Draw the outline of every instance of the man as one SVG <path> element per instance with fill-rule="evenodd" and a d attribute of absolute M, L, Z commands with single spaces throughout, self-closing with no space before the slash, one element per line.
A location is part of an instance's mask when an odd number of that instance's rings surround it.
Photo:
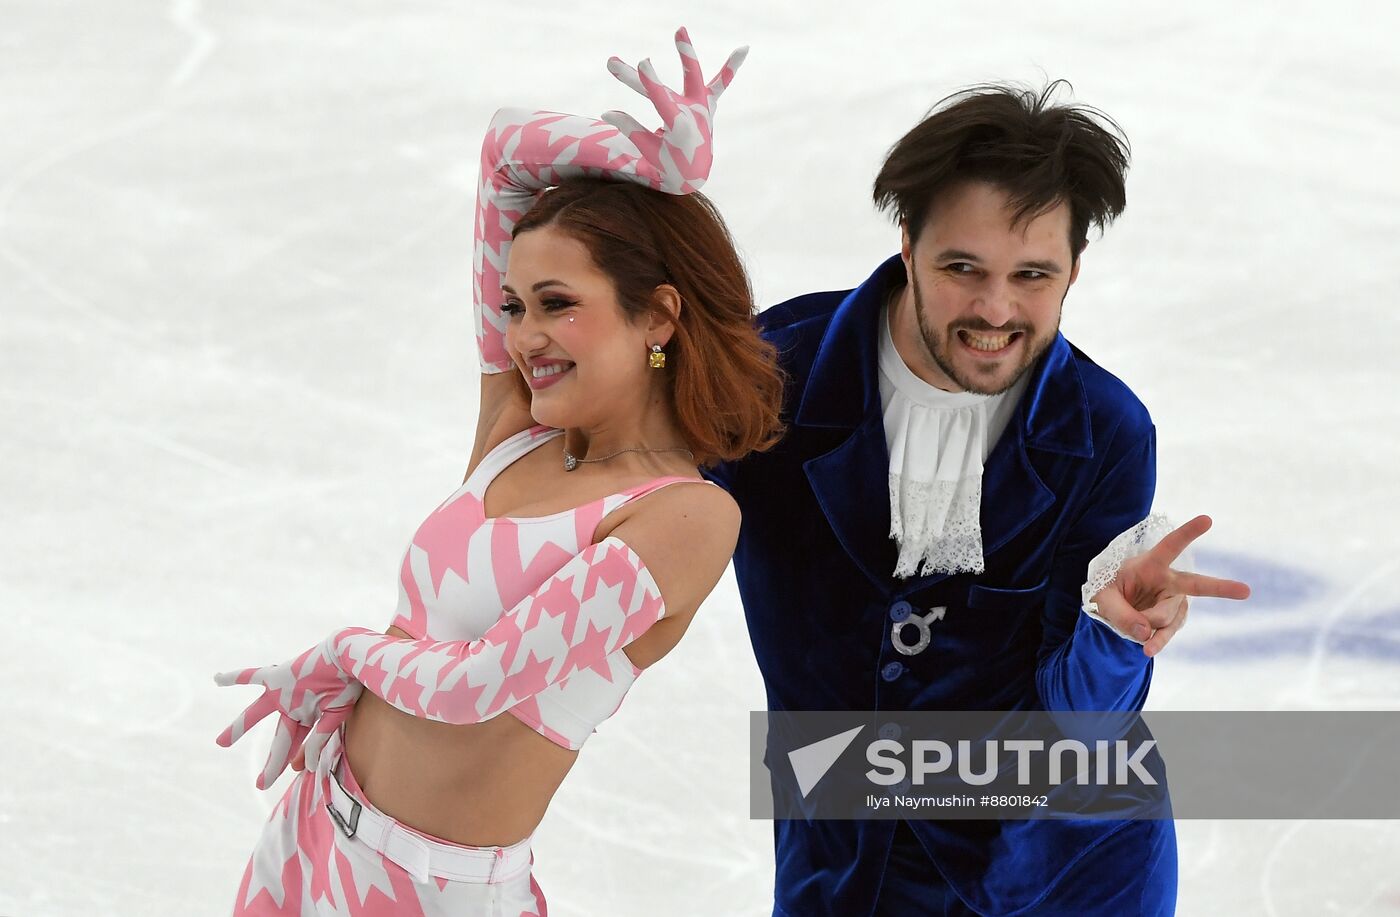
<path fill-rule="evenodd" d="M 1141 710 L 1150 683 L 1153 659 L 1187 619 L 1186 595 L 1247 596 L 1245 585 L 1169 570 L 1170 562 L 1211 523 L 1200 516 L 1118 568 L 1117 554 L 1101 560 L 1094 604 L 1081 605 L 1091 561 L 1112 543 L 1140 542 L 1155 487 L 1155 431 L 1147 411 L 1127 387 L 1058 334 L 1063 299 L 1078 277 L 1090 224 L 1102 229 L 1124 208 L 1128 146 L 1113 123 L 1083 108 L 1053 103 L 1054 84 L 1041 94 L 986 86 L 953 97 L 894 145 L 875 183 L 875 201 L 899 220 L 901 249 L 855 290 L 808 294 L 763 311 L 758 319 L 790 378 L 784 411 L 789 430 L 778 447 L 713 472 L 740 502 L 744 522 L 734 561 L 751 637 L 772 710 Z M 775 915 L 1070 914 L 1170 914 L 1176 893 L 1175 840 L 1171 821 L 850 821 L 776 820 Z"/>

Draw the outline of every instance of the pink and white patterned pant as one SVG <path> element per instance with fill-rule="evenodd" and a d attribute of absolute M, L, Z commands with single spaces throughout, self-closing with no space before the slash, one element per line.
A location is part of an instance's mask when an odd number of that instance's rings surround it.
<path fill-rule="evenodd" d="M 531 873 L 530 838 L 508 847 L 476 847 L 453 844 L 403 826 L 374 809 L 351 774 L 337 732 L 328 743 L 317 771 L 299 772 L 271 814 L 246 869 L 233 912 L 236 917 L 447 917 L 547 917 L 545 900 Z"/>

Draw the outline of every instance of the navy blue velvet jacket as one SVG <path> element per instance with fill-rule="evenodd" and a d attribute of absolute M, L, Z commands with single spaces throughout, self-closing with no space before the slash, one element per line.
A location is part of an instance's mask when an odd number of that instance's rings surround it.
<path fill-rule="evenodd" d="M 773 710 L 1141 710 L 1153 670 L 1140 648 L 1080 612 L 1080 593 L 1088 562 L 1114 538 L 1149 514 L 1155 485 L 1155 429 L 1145 408 L 1127 387 L 1059 335 L 1036 364 L 1017 412 L 985 463 L 981 520 L 986 572 L 893 579 L 897 550 L 889 535 L 888 459 L 877 376 L 878 313 L 890 287 L 904 278 L 898 257 L 886 261 L 855 291 L 811 293 L 770 308 L 757 317 L 764 337 L 776 345 L 789 380 L 785 398 L 786 437 L 772 450 L 715 467 L 711 476 L 730 491 L 743 510 L 743 525 L 733 562 L 755 654 Z M 1117 821 L 914 821 L 909 824 L 951 885 L 978 910 L 994 914 L 1014 912 L 1038 901 L 1077 857 L 1125 824 Z M 876 900 L 895 826 L 893 821 L 779 820 L 776 824 L 776 915 L 867 915 Z M 947 606 L 929 647 L 914 657 L 898 654 L 890 644 L 891 606 L 904 599 L 919 609 Z"/>

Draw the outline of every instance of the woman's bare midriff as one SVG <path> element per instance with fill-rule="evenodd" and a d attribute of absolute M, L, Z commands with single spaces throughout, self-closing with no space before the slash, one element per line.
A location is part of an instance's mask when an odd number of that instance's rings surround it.
<path fill-rule="evenodd" d="M 420 719 L 399 711 L 368 691 L 362 694 L 346 723 L 345 752 L 350 769 L 372 805 L 404 825 L 448 841 L 471 846 L 503 846 L 518 842 L 534 832 L 555 793 L 577 757 L 577 752 L 556 745 L 508 713 L 474 725 L 451 725 Z M 402 637 L 409 636 L 395 627 L 387 632 Z"/>

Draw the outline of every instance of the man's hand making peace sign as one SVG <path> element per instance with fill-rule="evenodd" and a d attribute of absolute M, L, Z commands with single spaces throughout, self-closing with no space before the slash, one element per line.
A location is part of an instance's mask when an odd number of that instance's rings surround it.
<path fill-rule="evenodd" d="M 1243 582 L 1172 569 L 1171 564 L 1198 538 L 1211 528 L 1210 516 L 1200 515 L 1163 536 L 1160 541 L 1143 553 L 1125 558 L 1108 584 L 1086 598 L 1085 611 L 1127 638 L 1142 644 L 1148 657 L 1158 654 L 1184 625 L 1188 614 L 1189 596 L 1204 596 L 1240 600 L 1250 597 L 1250 587 Z M 1116 540 L 1104 553 L 1113 554 L 1120 541 Z M 1090 581 L 1095 581 L 1094 568 L 1091 564 Z M 1131 555 L 1133 548 L 1123 547 Z M 1149 523 L 1161 518 L 1151 517 Z"/>

